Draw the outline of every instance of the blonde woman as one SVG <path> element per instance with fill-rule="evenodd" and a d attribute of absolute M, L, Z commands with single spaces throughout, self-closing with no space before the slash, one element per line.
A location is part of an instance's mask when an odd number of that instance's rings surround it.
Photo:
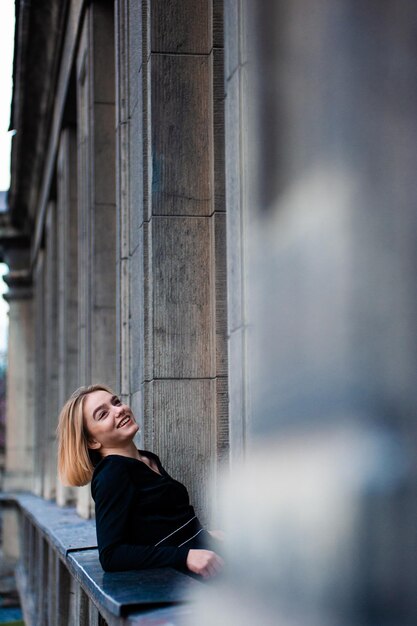
<path fill-rule="evenodd" d="M 100 561 L 105 571 L 111 571 L 170 566 L 189 571 L 207 578 L 216 574 L 223 566 L 222 558 L 212 550 L 214 531 L 212 535 L 202 527 L 190 503 L 186 488 L 167 473 L 156 455 L 136 448 L 133 439 L 139 427 L 130 408 L 122 402 L 114 392 L 103 384 L 80 388 L 74 392 L 61 411 L 58 427 L 58 470 L 62 483 L 75 486 L 84 485 L 91 481 L 91 489 L 96 509 L 96 527 Z"/>

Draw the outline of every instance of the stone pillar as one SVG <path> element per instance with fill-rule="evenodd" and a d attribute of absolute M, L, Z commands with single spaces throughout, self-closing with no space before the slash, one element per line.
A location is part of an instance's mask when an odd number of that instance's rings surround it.
<path fill-rule="evenodd" d="M 132 404 L 136 412 L 143 414 L 143 445 L 158 452 L 170 471 L 189 486 L 192 499 L 201 515 L 207 518 L 212 502 L 206 485 L 215 475 L 220 459 L 227 458 L 227 384 L 224 177 L 222 3 L 200 2 L 142 2 L 142 13 L 131 3 L 119 2 L 119 24 L 123 25 L 124 7 L 132 7 L 133 14 L 127 34 L 120 27 L 121 37 L 128 37 L 130 54 L 127 65 L 131 80 L 128 101 L 119 107 L 119 125 L 128 122 L 132 150 L 130 162 L 130 243 L 130 359 Z"/>
<path fill-rule="evenodd" d="M 70 126 L 62 130 L 58 156 L 57 171 L 58 265 L 58 405 L 60 409 L 78 385 L 78 268 L 77 167 L 76 132 L 74 127 Z M 58 504 L 65 504 L 75 497 L 74 490 L 63 487 L 58 480 L 57 487 L 57 500 Z"/>
<path fill-rule="evenodd" d="M 45 316 L 44 320 L 45 326 L 45 383 L 44 392 L 46 400 L 44 423 L 38 421 L 36 426 L 40 429 L 39 440 L 43 449 L 44 466 L 43 485 L 43 497 L 47 499 L 56 498 L 56 479 L 57 467 L 56 432 L 57 418 L 59 410 L 58 395 L 58 306 L 57 224 L 56 202 L 49 202 L 45 224 Z"/>
<path fill-rule="evenodd" d="M 9 249 L 5 252 L 5 260 L 9 266 L 9 272 L 5 279 L 9 287 L 6 298 L 9 303 L 9 327 L 7 377 L 6 432 L 6 451 L 4 485 L 4 491 L 30 491 L 33 487 L 34 457 L 34 341 L 33 308 L 31 281 L 28 271 L 29 253 L 27 248 Z M 2 544 L 5 555 L 15 559 L 18 555 L 19 549 L 18 521 L 16 512 L 11 509 L 5 509 L 2 514 Z"/>
<path fill-rule="evenodd" d="M 77 104 L 78 194 L 78 274 L 79 340 L 78 347 L 80 384 L 100 382 L 116 386 L 116 245 L 115 172 L 115 128 L 114 23 L 112 2 L 104 1 L 90 4 L 86 11 L 77 58 Z M 84 516 L 89 514 L 90 506 L 89 487 L 79 491 L 79 510 Z"/>
<path fill-rule="evenodd" d="M 416 562 L 411 546 L 416 545 L 416 420 L 417 401 L 416 280 L 417 214 L 415 196 L 417 93 L 415 80 L 417 20 L 414 2 L 386 3 L 320 0 L 268 1 L 227 3 L 227 78 L 238 85 L 228 93 L 236 100 L 226 124 L 226 138 L 237 144 L 231 113 L 235 107 L 240 118 L 252 107 L 252 138 L 237 155 L 237 169 L 230 160 L 231 177 L 228 200 L 240 206 L 236 252 L 241 244 L 246 275 L 241 282 L 249 295 L 243 314 L 252 326 L 247 362 L 255 375 L 244 378 L 243 389 L 251 398 L 247 459 L 230 483 L 223 504 L 230 537 L 227 575 L 199 609 L 204 626 L 220 623 L 310 624 L 413 624 L 417 621 Z M 234 182 L 250 176 L 250 157 L 255 168 L 256 200 L 245 210 Z M 246 252 L 244 226 L 249 215 L 251 248 Z M 247 64 L 243 53 L 248 41 L 253 48 Z M 243 86 L 247 70 L 251 76 L 250 89 Z"/>
<path fill-rule="evenodd" d="M 34 431 L 35 447 L 34 492 L 50 500 L 56 496 L 56 432 L 57 416 L 59 408 L 58 401 L 58 352 L 57 295 L 58 286 L 57 275 L 57 268 L 56 205 L 52 201 L 48 204 L 45 224 L 44 239 L 44 246 L 38 253 L 34 265 L 33 279 L 35 298 L 34 322 L 36 330 L 35 341 L 35 400 Z"/>
<path fill-rule="evenodd" d="M 34 492 L 39 496 L 43 495 L 44 475 L 45 471 L 43 453 L 44 448 L 42 440 L 43 434 L 45 428 L 46 402 L 46 397 L 45 344 L 46 342 L 45 333 L 45 251 L 42 247 L 38 252 L 34 265 L 33 274 L 34 296 L 35 353 L 36 357 L 36 364 L 34 376 L 35 383 L 34 412 L 34 440 L 35 444 L 34 459 Z"/>
<path fill-rule="evenodd" d="M 14 264 L 16 268 L 16 255 L 22 259 L 23 269 L 10 269 L 9 273 L 5 278 L 9 288 L 6 298 L 9 303 L 9 334 L 8 345 L 6 425 L 6 467 L 4 487 L 5 491 L 22 490 L 31 490 L 33 485 L 34 453 L 34 355 L 34 335 L 32 290 L 29 275 L 24 268 L 28 260 L 28 251 L 20 251 L 14 255 Z"/>

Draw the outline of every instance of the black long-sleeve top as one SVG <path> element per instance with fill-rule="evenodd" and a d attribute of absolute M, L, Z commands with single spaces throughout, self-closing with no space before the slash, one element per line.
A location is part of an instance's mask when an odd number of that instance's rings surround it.
<path fill-rule="evenodd" d="M 189 501 L 188 492 L 183 485 L 169 476 L 162 466 L 158 457 L 150 452 L 140 452 L 156 462 L 160 475 L 143 462 L 132 458 L 118 455 L 110 455 L 102 459 L 95 468 L 91 488 L 96 507 L 96 528 L 100 561 L 105 571 L 119 571 L 123 570 L 170 566 L 184 569 L 189 549 L 209 547 L 210 537 L 203 529 Z"/>

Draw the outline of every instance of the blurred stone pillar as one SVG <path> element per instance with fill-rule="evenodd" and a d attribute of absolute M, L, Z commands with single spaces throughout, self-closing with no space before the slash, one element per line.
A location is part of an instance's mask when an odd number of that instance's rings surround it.
<path fill-rule="evenodd" d="M 9 304 L 9 319 L 6 418 L 6 452 L 4 486 L 4 491 L 30 491 L 33 487 L 34 457 L 33 423 L 34 417 L 34 345 L 33 304 L 31 282 L 28 270 L 29 260 L 29 251 L 26 238 L 9 227 L 6 234 L 2 229 L 1 235 L 4 248 L 3 258 L 10 268 L 5 278 L 9 288 L 6 297 Z M 3 551 L 7 556 L 14 557 L 18 555 L 19 538 L 17 513 L 12 509 L 4 509 L 2 516 L 3 523 L 2 538 Z"/>
<path fill-rule="evenodd" d="M 364 2 L 320 0 L 270 3 L 265 0 L 255 4 L 229 1 L 226 6 L 226 68 L 232 59 L 226 91 L 236 75 L 249 78 L 249 88 L 239 90 L 233 107 L 226 102 L 226 146 L 230 137 L 240 148 L 238 174 L 249 177 L 252 162 L 254 196 L 237 197 L 243 187 L 231 187 L 229 201 L 237 205 L 236 222 L 248 226 L 250 235 L 234 244 L 243 248 L 246 267 L 242 305 L 250 329 L 240 390 L 251 399 L 249 418 L 243 423 L 248 462 L 238 468 L 225 496 L 225 518 L 229 533 L 229 570 L 201 624 L 239 624 L 412 626 L 417 620 L 415 546 L 417 542 L 416 517 L 416 422 L 417 399 L 416 282 L 417 217 L 414 168 L 417 155 L 417 91 L 415 83 L 417 16 L 414 2 Z M 251 109 L 250 130 L 233 137 L 234 115 L 240 116 Z M 252 51 L 245 63 L 235 54 L 247 45 Z M 234 163 L 227 161 L 226 183 L 233 182 Z M 240 419 L 232 394 L 231 423 Z"/>

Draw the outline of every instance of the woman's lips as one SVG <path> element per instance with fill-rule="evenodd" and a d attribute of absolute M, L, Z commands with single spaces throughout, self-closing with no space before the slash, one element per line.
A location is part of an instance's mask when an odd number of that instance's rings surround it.
<path fill-rule="evenodd" d="M 122 427 L 129 423 L 131 420 L 130 416 L 127 416 L 123 418 L 122 419 L 119 423 L 117 427 L 118 428 Z"/>

